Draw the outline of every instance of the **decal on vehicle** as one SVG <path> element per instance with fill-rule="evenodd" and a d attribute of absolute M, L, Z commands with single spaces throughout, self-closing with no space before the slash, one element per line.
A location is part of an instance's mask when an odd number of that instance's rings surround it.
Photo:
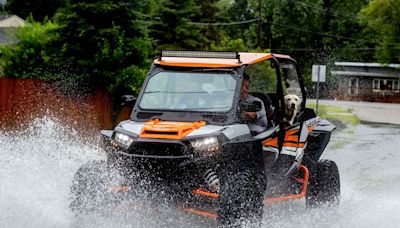
<path fill-rule="evenodd" d="M 307 141 L 308 136 L 310 132 L 315 131 L 318 126 L 318 125 L 320 122 L 320 118 L 316 117 L 316 118 L 311 119 L 304 122 L 303 125 L 300 136 L 300 141 L 303 142 Z"/>
<path fill-rule="evenodd" d="M 296 126 L 296 127 L 286 131 L 284 140 L 283 145 L 283 146 L 286 147 L 303 148 L 305 146 L 305 142 L 300 142 L 299 138 L 300 136 L 300 130 L 299 126 Z M 268 138 L 262 142 L 262 146 L 278 147 L 278 138 L 276 135 L 275 137 L 269 138 Z"/>
<path fill-rule="evenodd" d="M 308 122 L 309 121 L 305 122 L 305 125 L 308 131 L 309 132 L 313 131 L 317 126 L 318 122 L 319 122 L 319 118 L 314 118 L 316 119 L 313 119 Z"/>

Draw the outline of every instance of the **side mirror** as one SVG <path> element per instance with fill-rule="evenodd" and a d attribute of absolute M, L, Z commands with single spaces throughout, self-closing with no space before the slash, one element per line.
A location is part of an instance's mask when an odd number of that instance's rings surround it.
<path fill-rule="evenodd" d="M 124 95 L 122 96 L 121 97 L 121 106 L 129 106 L 133 107 L 135 105 L 136 101 L 137 98 L 132 95 Z"/>
<path fill-rule="evenodd" d="M 243 102 L 241 102 L 239 106 L 240 106 L 240 109 L 246 112 L 257 112 L 261 110 L 262 109 L 262 105 L 260 101 L 247 102 L 245 101 Z"/>

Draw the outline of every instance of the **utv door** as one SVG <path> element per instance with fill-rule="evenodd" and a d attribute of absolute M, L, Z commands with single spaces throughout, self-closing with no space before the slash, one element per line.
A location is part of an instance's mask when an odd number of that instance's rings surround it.
<path fill-rule="evenodd" d="M 296 63 L 294 60 L 286 58 L 272 58 L 270 62 L 263 62 L 259 66 L 255 65 L 251 71 L 256 77 L 256 81 L 252 83 L 252 95 L 262 94 L 267 96 L 271 104 L 264 102 L 267 111 L 273 108 L 273 114 L 268 116 L 272 123 L 269 129 L 255 137 L 261 139 L 267 173 L 272 173 L 279 176 L 287 176 L 300 165 L 304 151 L 305 142 L 303 127 L 303 119 L 296 117 L 294 123 L 290 124 L 284 119 L 285 115 L 285 107 L 284 96 L 288 94 L 293 94 L 299 97 L 302 101 L 299 107 L 298 114 L 304 113 L 305 101 L 305 92 L 302 79 Z M 272 82 L 271 72 L 275 75 L 274 82 Z M 275 88 L 271 87 L 273 84 Z"/>

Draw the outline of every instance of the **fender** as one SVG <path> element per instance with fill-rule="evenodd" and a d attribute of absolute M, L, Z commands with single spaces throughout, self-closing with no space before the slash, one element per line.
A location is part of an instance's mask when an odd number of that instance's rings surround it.
<path fill-rule="evenodd" d="M 305 150 L 305 154 L 314 161 L 318 161 L 329 142 L 332 131 L 337 127 L 327 120 L 323 119 L 319 119 L 316 123 L 316 125 L 314 129 L 309 133 L 307 141 L 308 141 L 307 146 Z"/>

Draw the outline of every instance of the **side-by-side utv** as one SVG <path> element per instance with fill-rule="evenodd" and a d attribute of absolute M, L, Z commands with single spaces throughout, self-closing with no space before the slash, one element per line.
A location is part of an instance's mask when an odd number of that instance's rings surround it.
<path fill-rule="evenodd" d="M 140 189 L 149 189 L 155 198 L 166 197 L 181 210 L 196 214 L 215 218 L 222 226 L 236 224 L 244 219 L 252 219 L 256 223 L 260 221 L 265 206 L 272 203 L 296 199 L 305 198 L 307 206 L 312 207 L 324 204 L 338 205 L 340 191 L 340 182 L 338 168 L 334 161 L 320 159 L 322 153 L 330 140 L 330 134 L 336 127 L 328 121 L 317 117 L 312 109 L 306 108 L 306 94 L 299 68 L 295 60 L 286 55 L 267 53 L 181 51 L 162 51 L 154 60 L 137 99 L 129 99 L 134 102 L 130 119 L 120 122 L 113 131 L 103 129 L 104 147 L 107 153 L 107 161 L 93 161 L 83 165 L 75 175 L 72 187 L 73 200 L 70 208 L 79 213 L 97 210 L 108 201 L 110 193 L 124 192 L 124 199 L 115 196 L 112 201 L 116 207 L 120 201 L 134 197 Z M 251 132 L 247 123 L 242 116 L 243 111 L 259 111 L 264 106 L 268 115 L 268 128 L 262 132 Z M 285 94 L 296 94 L 302 101 L 293 124 L 285 120 L 285 105 L 284 98 Z M 250 76 L 252 83 L 250 95 L 260 98 L 252 103 L 241 101 L 241 88 L 245 71 Z M 120 181 L 111 181 L 108 174 L 118 172 Z"/>

